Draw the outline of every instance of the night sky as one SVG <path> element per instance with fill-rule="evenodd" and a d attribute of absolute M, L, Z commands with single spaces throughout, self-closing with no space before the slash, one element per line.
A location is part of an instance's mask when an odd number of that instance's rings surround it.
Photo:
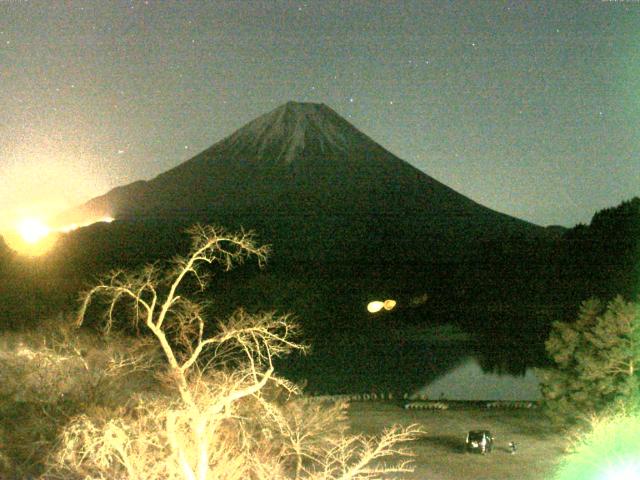
<path fill-rule="evenodd" d="M 122 184 L 152 177 L 184 161 L 236 130 L 243 124 L 289 100 L 325 103 L 396 155 L 463 194 L 491 208 L 541 225 L 588 223 L 594 212 L 640 193 L 640 0 L 495 2 L 483 1 L 222 1 L 0 0 L 0 232 L 24 216 L 46 217 Z"/>

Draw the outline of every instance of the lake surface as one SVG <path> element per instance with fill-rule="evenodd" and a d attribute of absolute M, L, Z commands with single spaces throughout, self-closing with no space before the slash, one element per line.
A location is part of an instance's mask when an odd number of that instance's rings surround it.
<path fill-rule="evenodd" d="M 320 345 L 315 345 L 311 355 L 283 364 L 279 371 L 292 379 L 306 383 L 306 392 L 312 394 L 332 394 L 393 393 L 396 397 L 414 394 L 424 394 L 433 399 L 470 400 L 537 400 L 541 398 L 538 380 L 534 373 L 534 367 L 541 366 L 539 350 L 524 342 L 496 342 L 460 340 L 431 342 L 417 341 L 395 341 L 391 338 L 378 340 L 349 338 Z"/>
<path fill-rule="evenodd" d="M 450 371 L 419 389 L 414 393 L 421 396 L 426 395 L 428 399 L 470 400 L 536 401 L 542 398 L 540 390 L 539 380 L 536 376 L 533 368 L 527 368 L 522 376 L 506 373 L 497 373 L 484 371 L 476 358 L 471 356 L 464 359 L 459 366 Z"/>

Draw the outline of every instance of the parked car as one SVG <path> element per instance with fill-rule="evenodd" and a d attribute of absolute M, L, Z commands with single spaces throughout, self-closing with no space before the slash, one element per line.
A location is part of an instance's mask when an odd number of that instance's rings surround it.
<path fill-rule="evenodd" d="M 491 432 L 487 430 L 474 430 L 468 432 L 466 439 L 466 450 L 467 452 L 484 454 L 491 451 L 493 446 L 493 438 Z"/>

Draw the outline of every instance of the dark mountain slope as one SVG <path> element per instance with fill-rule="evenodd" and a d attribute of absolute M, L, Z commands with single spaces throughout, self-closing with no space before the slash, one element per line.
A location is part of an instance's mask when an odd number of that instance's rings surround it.
<path fill-rule="evenodd" d="M 274 251 L 322 261 L 348 251 L 358 259 L 367 258 L 373 251 L 394 257 L 397 261 L 415 258 L 450 256 L 457 258 L 470 252 L 468 244 L 507 236 L 542 237 L 547 235 L 544 229 L 486 208 L 458 193 L 399 159 L 359 131 L 331 109 L 321 104 L 304 104 L 290 102 L 249 123 L 233 134 L 189 160 L 147 182 L 137 182 L 113 190 L 64 215 L 58 221 L 67 223 L 91 216 L 111 215 L 120 220 L 153 219 L 185 224 L 195 221 L 221 223 L 234 228 L 241 226 L 258 230 L 265 240 L 278 246 Z"/>

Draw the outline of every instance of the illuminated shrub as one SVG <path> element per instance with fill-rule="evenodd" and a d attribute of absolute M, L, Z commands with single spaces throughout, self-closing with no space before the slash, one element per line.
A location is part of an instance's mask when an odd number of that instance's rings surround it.
<path fill-rule="evenodd" d="M 208 280 L 202 266 L 216 264 L 227 270 L 252 255 L 262 262 L 266 257 L 266 248 L 256 246 L 251 234 L 231 235 L 211 227 L 196 226 L 191 229 L 192 249 L 187 257 L 175 259 L 171 265 L 152 264 L 134 272 L 114 271 L 85 294 L 79 318 L 81 324 L 90 304 L 98 298 L 106 302 L 105 332 L 109 333 L 117 321 L 118 304 L 125 303 L 131 306 L 133 329 L 147 332 L 158 343 L 163 359 L 155 372 L 164 388 L 128 397 L 118 408 L 87 411 L 75 417 L 63 431 L 60 447 L 50 458 L 48 474 L 53 478 L 183 479 L 202 480 L 214 477 L 219 480 L 252 479 L 369 479 L 412 471 L 407 460 L 384 465 L 377 461 L 393 454 L 407 456 L 397 444 L 414 438 L 420 431 L 414 426 L 389 428 L 377 440 L 345 434 L 344 405 L 304 401 L 298 387 L 275 374 L 273 360 L 294 350 L 305 350 L 296 340 L 297 326 L 286 316 L 267 313 L 251 315 L 240 309 L 226 321 L 218 323 L 215 333 L 205 336 L 204 306 L 188 299 L 183 287 L 186 277 L 203 290 Z"/>
<path fill-rule="evenodd" d="M 86 410 L 100 410 L 111 411 L 137 390 L 142 390 L 156 383 L 147 370 L 152 362 L 155 350 L 152 345 L 133 339 L 125 340 L 114 334 L 107 342 L 96 333 L 77 330 L 66 318 L 60 318 L 41 321 L 38 329 L 0 334 L 0 478 L 37 478 L 42 472 L 45 459 L 70 418 Z"/>

